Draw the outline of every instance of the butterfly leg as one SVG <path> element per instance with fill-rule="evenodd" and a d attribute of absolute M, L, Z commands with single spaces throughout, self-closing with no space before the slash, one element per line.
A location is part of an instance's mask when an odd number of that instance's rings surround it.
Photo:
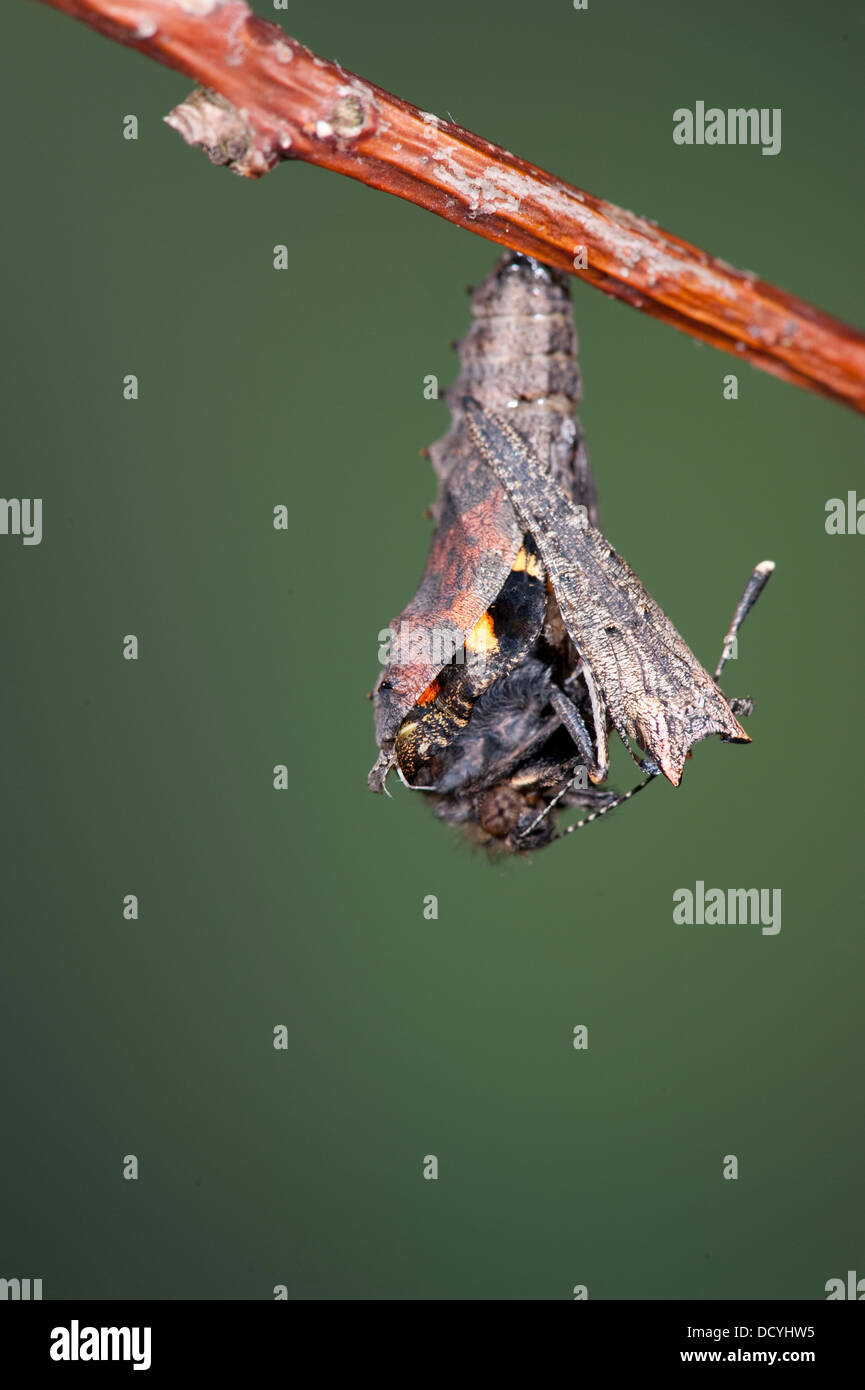
<path fill-rule="evenodd" d="M 600 689 L 587 662 L 582 659 L 573 676 L 582 676 L 590 699 L 595 737 L 593 741 L 573 701 L 562 690 L 554 689 L 551 704 L 573 739 L 583 758 L 590 779 L 595 786 L 605 782 L 609 769 L 609 753 L 607 737 L 607 707 Z"/>
<path fill-rule="evenodd" d="M 597 690 L 588 666 L 583 662 L 580 667 L 592 701 L 594 719 L 598 721 L 595 727 L 599 729 L 597 754 L 593 747 L 587 730 L 574 704 L 561 691 L 554 691 L 552 704 L 579 749 L 589 770 L 595 762 L 595 773 L 604 772 L 602 777 L 589 775 L 594 782 L 605 780 L 609 764 L 606 730 L 606 712 L 601 693 Z M 662 770 L 656 761 L 648 756 L 638 759 L 634 753 L 624 731 L 615 725 L 630 755 L 645 774 L 644 780 L 629 791 L 612 799 L 604 806 L 564 830 L 557 838 L 585 826 L 609 811 L 629 800 L 658 776 Z M 544 816 L 572 786 L 572 778 L 545 810 Z"/>
<path fill-rule="evenodd" d="M 605 746 L 599 747 L 592 738 L 576 706 L 560 689 L 556 688 L 552 694 L 551 703 L 557 715 L 577 746 L 590 779 L 596 785 L 605 781 L 608 771 L 608 754 Z"/>
<path fill-rule="evenodd" d="M 594 741 L 575 704 L 561 689 L 553 688 L 551 703 L 562 724 L 570 735 L 578 749 L 590 781 L 597 787 L 607 779 L 609 760 L 606 732 L 607 713 L 601 692 L 597 688 L 586 664 L 582 663 L 581 668 L 592 706 L 592 718 L 595 729 Z M 582 769 L 578 769 L 564 784 L 552 799 L 531 823 L 520 832 L 518 839 L 529 837 L 573 786 Z"/>

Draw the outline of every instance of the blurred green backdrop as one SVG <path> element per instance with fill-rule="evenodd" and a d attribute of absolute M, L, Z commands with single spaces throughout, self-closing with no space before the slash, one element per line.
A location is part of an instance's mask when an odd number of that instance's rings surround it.
<path fill-rule="evenodd" d="M 3 603 L 3 1112 L 0 1276 L 42 1277 L 45 1297 L 270 1298 L 281 1283 L 295 1299 L 566 1299 L 583 1283 L 592 1298 L 823 1298 L 826 1279 L 865 1267 L 862 1213 L 860 776 L 853 756 L 862 701 L 861 579 L 865 539 L 825 535 L 825 500 L 865 486 L 860 417 L 741 365 L 738 402 L 721 396 L 730 359 L 574 283 L 588 433 L 607 531 L 705 663 L 713 663 L 740 587 L 754 562 L 770 555 L 779 570 L 745 631 L 726 687 L 757 698 L 750 749 L 702 744 L 678 792 L 667 786 L 532 861 L 489 865 L 400 788 L 390 802 L 367 793 L 378 632 L 413 593 L 428 544 L 432 472 L 417 452 L 446 429 L 446 407 L 422 398 L 424 374 L 449 382 L 469 309 L 463 291 L 493 265 L 496 248 L 406 204 L 298 163 L 253 184 L 216 169 L 161 122 L 191 84 L 46 8 L 21 0 L 3 13 L 5 406 L 2 494 L 44 498 L 43 544 L 0 537 Z M 855 0 L 600 2 L 578 14 L 568 1 L 296 6 L 287 14 L 256 5 L 316 51 L 856 323 L 864 324 L 861 80 L 865 15 Z M 675 147 L 671 112 L 695 103 L 783 108 L 783 149 Z M 672 891 L 705 884 L 783 889 L 783 928 L 674 926 Z M 291 269 L 273 271 L 274 244 L 289 245 Z M 291 768 L 289 792 L 271 788 L 276 763 Z M 121 399 L 127 372 L 140 377 L 140 400 Z M 126 633 L 139 636 L 140 660 L 121 659 Z M 276 504 L 291 508 L 290 531 L 272 529 Z M 724 1155 L 739 1156 L 739 1181 L 722 1180 Z M 139 1181 L 123 1181 L 125 1154 L 139 1156 Z M 138 142 L 121 138 L 124 115 L 138 115 Z M 127 893 L 140 896 L 139 920 L 122 918 Z M 421 1176 L 426 1154 L 439 1157 L 438 1182 Z M 575 1025 L 589 1027 L 589 1050 L 573 1050 Z M 426 894 L 438 895 L 438 920 L 423 919 Z"/>

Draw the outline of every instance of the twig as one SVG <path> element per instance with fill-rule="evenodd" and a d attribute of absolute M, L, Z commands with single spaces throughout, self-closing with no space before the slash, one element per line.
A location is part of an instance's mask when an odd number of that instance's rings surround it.
<path fill-rule="evenodd" d="M 415 203 L 464 228 L 574 274 L 626 303 L 782 378 L 865 411 L 865 335 L 757 278 L 756 274 L 736 270 L 639 217 L 577 189 L 454 124 L 424 112 L 310 52 L 275 25 L 257 18 L 242 0 L 42 0 L 192 78 L 204 88 L 165 119 L 190 143 L 203 144 L 212 159 L 249 178 L 264 174 L 283 158 L 299 158 L 331 169 Z"/>

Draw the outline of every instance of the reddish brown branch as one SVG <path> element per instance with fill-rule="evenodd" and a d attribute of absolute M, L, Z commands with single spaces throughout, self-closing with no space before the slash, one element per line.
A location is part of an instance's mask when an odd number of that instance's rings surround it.
<path fill-rule="evenodd" d="M 243 0 L 42 0 L 181 72 L 224 100 L 198 93 L 166 119 L 191 143 L 203 144 L 212 158 L 249 177 L 265 173 L 283 158 L 299 158 L 337 171 L 423 207 L 471 231 L 570 272 L 639 309 L 781 377 L 865 411 L 865 335 L 746 272 L 738 271 L 648 222 L 565 183 L 458 126 L 422 111 L 311 53 L 275 25 L 256 18 Z M 584 248 L 586 269 L 573 267 L 578 248 Z"/>

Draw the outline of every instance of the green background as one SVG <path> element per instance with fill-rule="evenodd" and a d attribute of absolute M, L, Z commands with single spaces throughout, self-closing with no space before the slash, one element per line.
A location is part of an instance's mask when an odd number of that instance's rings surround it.
<path fill-rule="evenodd" d="M 861 574 L 865 539 L 825 535 L 825 500 L 865 486 L 860 416 L 741 365 L 738 402 L 721 397 L 733 360 L 574 282 L 588 436 L 606 530 L 705 664 L 713 664 L 741 586 L 755 561 L 771 556 L 779 569 L 743 635 L 726 688 L 757 699 L 750 748 L 702 744 L 678 792 L 664 783 L 618 814 L 528 861 L 489 864 L 401 788 L 390 802 L 367 792 L 378 632 L 412 595 L 426 555 L 433 474 L 417 451 L 446 430 L 446 407 L 422 398 L 424 374 L 450 382 L 468 311 L 464 290 L 492 267 L 495 247 L 404 203 L 318 169 L 290 163 L 256 184 L 213 168 L 160 120 L 192 84 L 51 10 L 21 0 L 3 12 L 5 410 L 2 495 L 44 498 L 42 546 L 0 536 L 3 608 L 3 1142 L 0 1148 L 0 1276 L 42 1277 L 45 1297 L 245 1298 L 388 1299 L 569 1299 L 578 1283 L 595 1299 L 823 1298 L 826 1279 L 864 1268 L 862 1165 Z M 861 81 L 865 16 L 858 2 L 589 3 L 343 3 L 272 13 L 315 51 L 855 323 L 864 324 Z M 783 152 L 674 146 L 672 110 L 696 103 L 783 108 Z M 674 926 L 672 892 L 701 878 L 708 886 L 782 888 L 783 928 Z M 276 763 L 290 766 L 291 791 L 272 790 Z M 123 921 L 124 894 L 140 895 L 140 920 Z M 121 659 L 125 633 L 140 638 L 138 663 Z M 127 372 L 140 376 L 140 400 L 121 399 Z M 739 1156 L 739 1181 L 722 1180 L 724 1154 Z M 290 270 L 272 269 L 274 244 L 289 246 Z M 439 1157 L 439 1181 L 423 1181 L 424 1155 Z M 138 142 L 121 138 L 127 113 L 141 122 Z M 291 511 L 289 532 L 271 527 L 278 503 Z M 138 1182 L 121 1178 L 128 1153 L 141 1162 Z M 424 895 L 438 895 L 438 921 L 423 919 Z M 589 1050 L 573 1050 L 575 1025 L 589 1027 Z"/>

